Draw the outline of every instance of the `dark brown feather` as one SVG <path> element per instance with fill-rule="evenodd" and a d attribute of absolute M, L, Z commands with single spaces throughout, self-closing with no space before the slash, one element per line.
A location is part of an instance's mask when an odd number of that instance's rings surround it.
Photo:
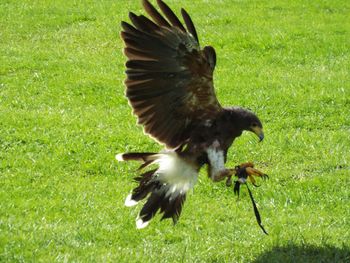
<path fill-rule="evenodd" d="M 141 210 L 139 214 L 139 217 L 145 222 L 150 220 L 154 217 L 161 205 L 162 200 L 164 196 L 164 192 L 163 194 L 155 193 L 157 192 L 152 192 L 150 196 L 145 204 Z"/>
<path fill-rule="evenodd" d="M 146 25 L 149 30 L 151 31 L 155 31 L 159 30 L 159 26 L 151 20 L 144 16 L 145 15 L 142 15 L 138 16 L 138 17 L 140 21 L 141 22 Z"/>
<path fill-rule="evenodd" d="M 149 157 L 154 155 L 157 153 L 151 153 L 148 152 L 144 153 L 126 153 L 122 154 L 122 157 L 124 161 L 132 161 L 130 160 L 137 161 L 144 161 L 148 160 Z"/>
<path fill-rule="evenodd" d="M 156 183 L 151 181 L 152 177 L 153 177 L 155 172 L 158 169 L 155 169 L 148 171 L 138 177 L 137 176 L 134 180 L 138 182 L 139 182 L 139 186 L 132 190 L 132 200 L 139 201 L 147 197 L 147 195 L 153 191 L 156 187 Z"/>
<path fill-rule="evenodd" d="M 159 26 L 170 27 L 172 26 L 162 17 L 162 16 L 153 6 L 153 5 L 148 2 L 150 1 L 144 0 L 143 0 L 143 4 L 144 8 L 146 11 Z"/>
<path fill-rule="evenodd" d="M 167 202 L 164 202 L 162 203 L 160 212 L 162 213 L 163 212 L 164 213 L 161 219 L 162 220 L 169 218 L 171 218 L 173 219 L 173 223 L 176 224 L 181 214 L 183 203 L 185 202 L 186 198 L 186 194 L 181 194 L 183 195 L 178 195 L 175 199 L 171 200 L 167 200 Z"/>
<path fill-rule="evenodd" d="M 155 56 L 159 58 L 164 57 L 166 57 L 174 54 L 175 49 L 167 45 L 156 37 L 146 36 L 141 32 L 137 35 L 136 35 L 126 32 L 122 31 L 124 32 L 121 32 L 121 37 L 127 45 L 127 47 L 135 49 L 142 52 L 152 53 L 154 57 Z"/>
<path fill-rule="evenodd" d="M 197 33 L 194 25 L 192 20 L 189 15 L 186 11 L 187 10 L 181 9 L 181 12 L 185 23 L 188 31 L 189 31 L 199 44 L 199 41 Z"/>
<path fill-rule="evenodd" d="M 183 70 L 176 65 L 169 63 L 168 64 L 166 60 L 161 61 L 163 62 L 155 61 L 134 60 L 128 60 L 126 64 L 127 69 L 132 69 L 139 72 L 141 71 L 144 72 L 161 72 L 170 73 L 165 76 L 169 78 L 174 77 L 175 77 L 175 73 L 183 71 Z"/>
<path fill-rule="evenodd" d="M 150 33 L 159 30 L 159 26 L 152 21 L 146 17 L 142 15 L 138 16 L 131 12 L 129 14 L 130 19 L 137 29 L 143 32 L 148 33 Z"/>
<path fill-rule="evenodd" d="M 131 48 L 125 48 L 124 51 L 125 56 L 126 56 L 131 60 L 154 60 L 156 59 L 152 53 L 147 53 L 143 51 L 138 50 Z"/>
<path fill-rule="evenodd" d="M 186 199 L 186 195 L 180 195 L 175 201 L 175 213 L 173 213 L 172 217 L 174 224 L 177 223 L 178 220 L 180 216 L 182 211 L 183 205 Z"/>
<path fill-rule="evenodd" d="M 205 46 L 203 50 L 204 53 L 206 57 L 211 69 L 214 70 L 214 69 L 216 65 L 216 53 L 213 47 L 209 46 Z"/>
<path fill-rule="evenodd" d="M 126 64 L 126 94 L 133 109 L 134 114 L 138 116 L 138 123 L 144 126 L 144 131 L 159 142 L 163 143 L 169 148 L 176 148 L 182 145 L 191 136 L 189 127 L 197 125 L 196 123 L 215 118 L 220 113 L 222 109 L 215 95 L 213 84 L 213 72 L 215 65 L 215 50 L 210 48 L 200 51 L 196 30 L 191 19 L 185 10 L 181 12 L 189 32 L 185 30 L 180 21 L 167 5 L 162 1 L 158 1 L 158 5 L 171 24 L 166 21 L 163 17 L 149 2 L 145 0 L 143 4 L 147 12 L 152 18 L 154 22 L 147 18 L 130 13 L 130 18 L 134 26 L 122 21 L 123 32 L 121 36 L 125 43 L 126 47 L 124 52 L 129 59 Z"/>
<path fill-rule="evenodd" d="M 157 0 L 157 3 L 160 8 L 164 14 L 173 26 L 174 26 L 180 29 L 184 32 L 186 32 L 185 28 L 183 26 L 180 21 L 170 8 L 161 0 Z"/>
<path fill-rule="evenodd" d="M 127 33 L 131 34 L 135 36 L 138 36 L 140 33 L 140 31 L 139 31 L 134 27 L 128 23 L 124 21 L 122 21 L 121 24 L 123 31 Z"/>
<path fill-rule="evenodd" d="M 130 19 L 132 23 L 136 28 L 137 29 L 141 31 L 146 32 L 150 31 L 151 30 L 147 27 L 147 23 L 146 25 L 143 21 L 140 21 L 139 17 L 135 14 L 133 12 L 129 12 L 129 19 Z"/>

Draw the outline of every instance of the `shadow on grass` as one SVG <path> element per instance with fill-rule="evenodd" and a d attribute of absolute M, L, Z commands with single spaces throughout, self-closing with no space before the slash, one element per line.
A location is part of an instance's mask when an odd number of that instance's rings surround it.
<path fill-rule="evenodd" d="M 323 262 L 337 262 L 350 262 L 350 248 L 338 248 L 329 246 L 321 247 L 310 245 L 298 246 L 300 245 L 286 245 L 288 246 L 275 247 L 271 250 L 264 253 L 260 255 L 253 261 L 254 263 L 277 262 L 281 262 L 285 263 L 290 262 L 318 262 L 316 263 Z"/>

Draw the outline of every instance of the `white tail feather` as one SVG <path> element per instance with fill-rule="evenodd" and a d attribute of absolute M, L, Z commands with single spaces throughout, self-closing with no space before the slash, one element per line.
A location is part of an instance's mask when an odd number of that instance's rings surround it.
<path fill-rule="evenodd" d="M 163 218 L 172 218 L 175 224 L 181 213 L 183 203 L 186 198 L 186 193 L 193 188 L 197 180 L 198 174 L 198 167 L 193 163 L 188 162 L 177 154 L 177 152 L 169 151 L 151 155 L 148 161 L 152 161 L 153 164 L 158 165 L 158 169 L 142 175 L 145 176 L 140 182 L 139 186 L 133 190 L 133 194 L 129 194 L 125 200 L 125 206 L 129 207 L 137 204 L 141 200 L 148 197 L 147 201 L 141 210 L 136 220 L 136 228 L 141 229 L 147 227 L 150 221 L 161 207 L 162 207 Z M 117 160 L 124 160 L 123 154 L 118 154 L 116 157 Z"/>
<path fill-rule="evenodd" d="M 145 209 L 145 205 L 136 219 L 136 227 L 139 229 L 147 227 L 150 221 L 161 205 L 168 204 L 173 200 L 181 200 L 176 207 L 169 206 L 169 211 L 167 207 L 164 213 L 168 213 L 166 217 L 172 217 L 174 222 L 176 222 L 181 212 L 182 205 L 187 192 L 194 187 L 198 176 L 198 168 L 194 165 L 186 161 L 175 152 L 169 152 L 171 151 L 154 155 L 155 158 L 154 163 L 159 165 L 159 167 L 150 181 L 150 183 L 154 183 L 159 186 L 152 190 L 152 194 L 161 197 L 158 201 L 159 206 L 153 204 L 148 206 L 150 209 Z M 133 204 L 131 197 L 128 199 Z"/>
<path fill-rule="evenodd" d="M 115 157 L 117 161 L 124 161 L 123 155 L 124 154 L 120 153 L 115 156 Z"/>
<path fill-rule="evenodd" d="M 198 174 L 196 167 L 185 161 L 181 158 L 174 152 L 167 152 L 156 155 L 159 157 L 153 162 L 158 163 L 159 167 L 155 174 L 159 176 L 155 179 L 163 183 L 163 189 L 167 191 L 166 193 L 166 197 L 171 196 L 175 197 L 180 194 L 188 192 L 189 190 L 193 188 L 197 180 Z"/>
<path fill-rule="evenodd" d="M 145 221 L 145 222 L 140 218 L 138 217 L 136 220 L 136 225 L 137 229 L 142 229 L 148 226 L 148 225 L 150 221 Z"/>
<path fill-rule="evenodd" d="M 132 199 L 132 194 L 129 194 L 125 200 L 125 206 L 130 207 L 134 206 L 139 202 L 137 201 Z"/>

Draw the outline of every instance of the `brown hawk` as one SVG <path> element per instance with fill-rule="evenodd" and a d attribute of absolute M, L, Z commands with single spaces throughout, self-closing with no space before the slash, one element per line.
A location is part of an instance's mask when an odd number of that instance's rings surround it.
<path fill-rule="evenodd" d="M 121 161 L 137 160 L 142 162 L 140 169 L 144 169 L 149 166 L 154 167 L 134 179 L 140 183 L 126 199 L 125 206 L 135 206 L 140 200 L 148 198 L 138 216 L 136 223 L 138 228 L 146 227 L 159 209 L 163 215 L 162 219 L 171 217 L 176 224 L 188 191 L 195 185 L 200 168 L 207 163 L 209 177 L 215 182 L 227 178 L 229 183 L 232 175 L 235 175 L 235 169 L 229 169 L 225 168 L 227 152 L 233 141 L 245 131 L 252 131 L 262 140 L 264 136 L 261 122 L 255 114 L 245 109 L 238 107 L 222 107 L 216 97 L 213 82 L 213 74 L 216 63 L 216 54 L 213 47 L 207 46 L 201 49 L 195 27 L 188 13 L 183 8 L 181 12 L 185 27 L 170 8 L 163 1 L 158 0 L 157 3 L 163 15 L 146 0 L 141 3 L 151 19 L 141 15 L 129 14 L 132 25 L 126 22 L 121 22 L 122 28 L 121 36 L 125 44 L 124 52 L 128 59 L 126 63 L 126 96 L 140 124 L 144 126 L 144 132 L 166 147 L 160 153 L 129 153 L 119 154 L 115 157 Z M 252 175 L 263 175 L 249 165 L 247 172 L 253 181 Z"/>

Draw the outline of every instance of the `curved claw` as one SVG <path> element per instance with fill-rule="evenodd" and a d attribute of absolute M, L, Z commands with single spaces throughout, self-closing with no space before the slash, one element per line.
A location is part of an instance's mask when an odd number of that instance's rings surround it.
<path fill-rule="evenodd" d="M 248 174 L 248 175 L 261 176 L 261 177 L 264 176 L 264 175 L 265 174 L 260 171 L 256 169 L 251 167 L 247 167 L 246 170 Z"/>
<path fill-rule="evenodd" d="M 230 171 L 232 171 L 234 175 L 238 177 L 238 181 L 240 181 L 240 183 L 245 183 L 245 179 L 247 179 L 251 182 L 253 186 L 258 187 L 260 186 L 256 184 L 255 176 L 260 177 L 264 180 L 269 179 L 268 175 L 254 168 L 254 164 L 249 162 L 245 163 L 243 163 L 237 166 L 236 165 L 234 169 L 230 169 Z M 226 184 L 228 186 L 232 185 L 229 179 L 227 179 Z"/>

